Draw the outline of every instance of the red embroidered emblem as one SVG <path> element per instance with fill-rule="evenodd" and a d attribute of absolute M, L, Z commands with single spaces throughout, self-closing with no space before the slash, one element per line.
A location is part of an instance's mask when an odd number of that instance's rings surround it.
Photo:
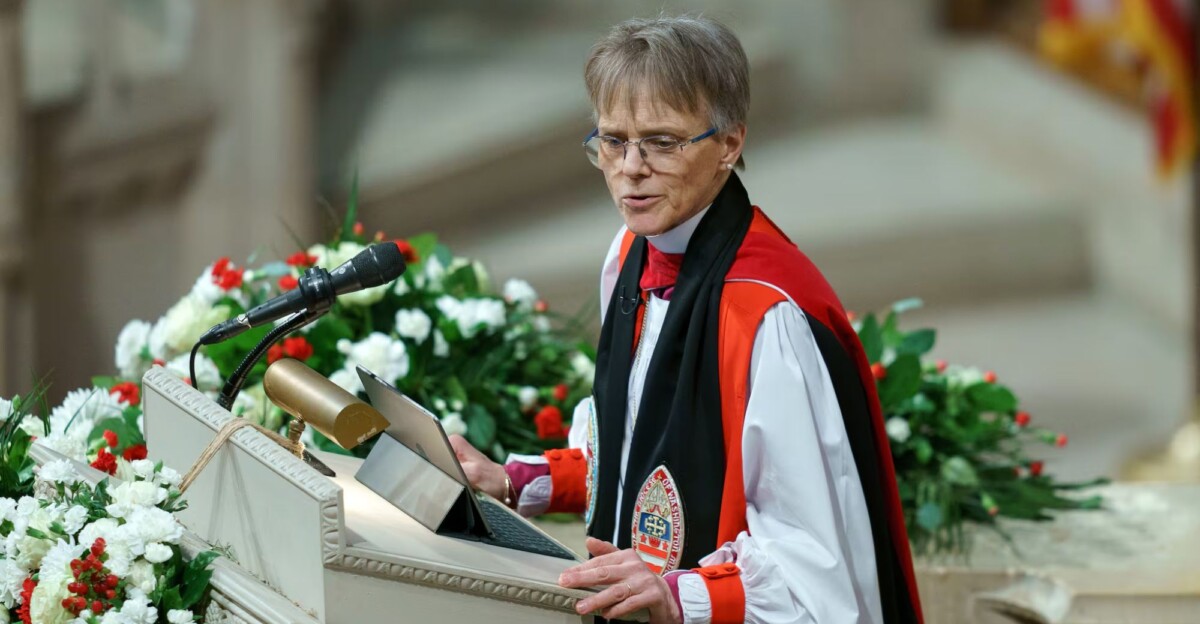
<path fill-rule="evenodd" d="M 678 568 L 684 541 L 684 519 L 681 499 L 673 477 L 665 466 L 659 466 L 650 475 L 642 487 L 635 503 L 633 514 L 632 545 L 643 561 L 658 575 Z"/>

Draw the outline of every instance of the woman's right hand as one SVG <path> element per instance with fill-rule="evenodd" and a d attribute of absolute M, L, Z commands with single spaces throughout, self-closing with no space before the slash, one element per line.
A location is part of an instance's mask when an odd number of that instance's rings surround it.
<path fill-rule="evenodd" d="M 471 445 L 463 436 L 455 434 L 449 436 L 449 440 L 455 452 L 467 478 L 474 488 L 502 501 L 506 500 L 507 476 L 504 467 L 490 459 Z"/>

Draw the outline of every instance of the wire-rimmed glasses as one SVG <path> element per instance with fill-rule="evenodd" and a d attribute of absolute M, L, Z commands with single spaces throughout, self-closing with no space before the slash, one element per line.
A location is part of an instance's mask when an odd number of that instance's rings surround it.
<path fill-rule="evenodd" d="M 713 136 L 718 130 L 714 126 L 703 133 L 688 139 L 681 139 L 668 135 L 647 136 L 637 140 L 623 141 L 615 137 L 599 134 L 598 129 L 594 129 L 583 141 L 584 150 L 590 162 L 595 166 L 602 169 L 611 164 L 623 162 L 630 144 L 637 147 L 641 157 L 651 169 L 661 169 L 669 166 L 682 151 L 684 147 Z"/>

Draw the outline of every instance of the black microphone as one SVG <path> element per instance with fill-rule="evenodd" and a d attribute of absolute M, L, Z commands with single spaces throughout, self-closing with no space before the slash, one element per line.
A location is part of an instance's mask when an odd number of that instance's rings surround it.
<path fill-rule="evenodd" d="M 406 268 L 403 254 L 396 243 L 381 243 L 370 246 L 331 272 L 319 267 L 310 268 L 298 279 L 298 287 L 249 310 L 243 314 L 214 326 L 199 338 L 199 344 L 209 345 L 224 341 L 248 330 L 305 309 L 312 314 L 319 314 L 328 310 L 339 295 L 389 283 L 403 274 Z"/>

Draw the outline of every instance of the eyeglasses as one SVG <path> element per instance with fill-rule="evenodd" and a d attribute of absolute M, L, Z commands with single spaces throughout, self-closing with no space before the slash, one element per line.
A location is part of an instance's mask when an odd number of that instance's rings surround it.
<path fill-rule="evenodd" d="M 616 162 L 624 162 L 628 146 L 632 145 L 638 148 L 641 158 L 652 169 L 668 168 L 675 160 L 686 146 L 713 136 L 718 130 L 713 126 L 705 132 L 689 139 L 681 139 L 668 135 L 649 136 L 637 140 L 623 141 L 612 136 L 600 135 L 598 129 L 593 130 L 583 142 L 585 152 L 590 162 L 598 168 L 604 168 Z"/>

